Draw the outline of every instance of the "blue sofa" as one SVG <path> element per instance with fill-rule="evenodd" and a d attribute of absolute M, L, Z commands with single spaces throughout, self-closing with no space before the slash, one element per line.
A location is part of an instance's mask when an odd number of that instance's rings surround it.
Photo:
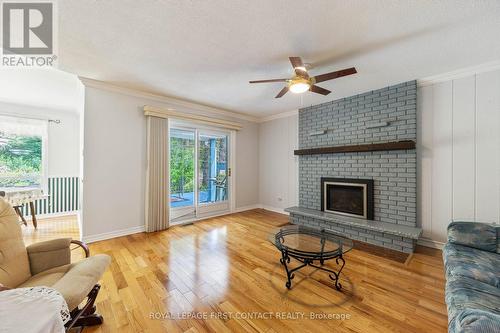
<path fill-rule="evenodd" d="M 445 296 L 448 312 L 448 332 L 476 332 L 480 333 L 493 332 L 500 332 L 500 226 L 482 223 L 464 222 L 452 222 L 448 227 L 448 243 L 442 248 L 446 274 L 446 291 Z"/>

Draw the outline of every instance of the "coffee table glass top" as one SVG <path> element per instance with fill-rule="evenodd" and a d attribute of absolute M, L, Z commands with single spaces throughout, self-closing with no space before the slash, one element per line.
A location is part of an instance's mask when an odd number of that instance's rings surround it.
<path fill-rule="evenodd" d="M 347 238 L 329 231 L 325 230 L 296 225 L 288 225 L 279 228 L 270 234 L 269 241 L 275 245 L 281 251 L 286 251 L 292 254 L 298 254 L 308 256 L 320 256 L 325 259 L 329 257 L 336 257 L 350 251 L 353 247 L 353 241 Z"/>

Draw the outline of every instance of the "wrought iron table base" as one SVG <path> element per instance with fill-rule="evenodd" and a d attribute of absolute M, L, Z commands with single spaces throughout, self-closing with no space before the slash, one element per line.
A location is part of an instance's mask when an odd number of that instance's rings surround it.
<path fill-rule="evenodd" d="M 298 257 L 290 254 L 285 250 L 281 250 L 282 256 L 280 263 L 284 266 L 287 276 L 287 281 L 285 285 L 288 289 L 291 289 L 291 280 L 295 277 L 294 273 L 304 267 L 310 266 L 329 273 L 329 277 L 334 281 L 335 288 L 339 291 L 341 290 L 342 286 L 339 280 L 340 274 L 345 264 L 345 260 L 343 258 L 341 253 L 336 257 L 327 259 L 335 259 L 337 265 L 339 265 L 339 260 L 342 264 L 340 268 L 337 272 L 330 269 L 323 267 L 325 259 L 320 256 L 314 257 Z M 289 269 L 287 264 L 291 263 L 290 262 L 290 258 L 294 258 L 303 264 L 292 269 Z M 320 266 L 314 264 L 314 261 L 320 261 Z"/>

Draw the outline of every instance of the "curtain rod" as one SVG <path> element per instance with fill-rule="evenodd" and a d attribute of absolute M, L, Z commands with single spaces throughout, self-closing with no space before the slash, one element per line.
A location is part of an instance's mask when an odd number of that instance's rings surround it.
<path fill-rule="evenodd" d="M 33 117 L 22 115 L 17 115 L 0 113 L 0 116 L 4 116 L 18 118 L 30 119 L 37 120 L 45 120 L 49 122 L 49 123 L 51 122 L 56 124 L 60 124 L 62 120 L 58 119 L 54 119 L 39 117 Z"/>

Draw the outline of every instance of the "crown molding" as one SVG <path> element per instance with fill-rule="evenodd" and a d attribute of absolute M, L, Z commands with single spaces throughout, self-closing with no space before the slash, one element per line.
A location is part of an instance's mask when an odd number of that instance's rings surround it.
<path fill-rule="evenodd" d="M 179 108 L 180 109 L 186 109 L 200 111 L 209 114 L 216 114 L 242 120 L 253 122 L 259 122 L 261 118 L 253 116 L 232 111 L 213 107 L 180 99 L 171 97 L 165 95 L 157 94 L 125 87 L 98 80 L 88 78 L 79 76 L 80 81 L 87 87 L 110 91 L 131 96 L 148 99 L 166 104 L 173 109 Z"/>
<path fill-rule="evenodd" d="M 441 74 L 420 79 L 417 80 L 417 86 L 422 87 L 432 85 L 437 83 L 444 82 L 473 75 L 485 72 L 493 71 L 499 69 L 500 69 L 500 59 L 495 61 L 489 62 L 474 66 L 468 67 L 453 71 Z"/>
<path fill-rule="evenodd" d="M 288 111 L 272 115 L 264 117 L 259 118 L 259 121 L 257 122 L 261 123 L 270 121 L 282 118 L 298 115 L 298 110 L 290 110 L 292 111 Z"/>

